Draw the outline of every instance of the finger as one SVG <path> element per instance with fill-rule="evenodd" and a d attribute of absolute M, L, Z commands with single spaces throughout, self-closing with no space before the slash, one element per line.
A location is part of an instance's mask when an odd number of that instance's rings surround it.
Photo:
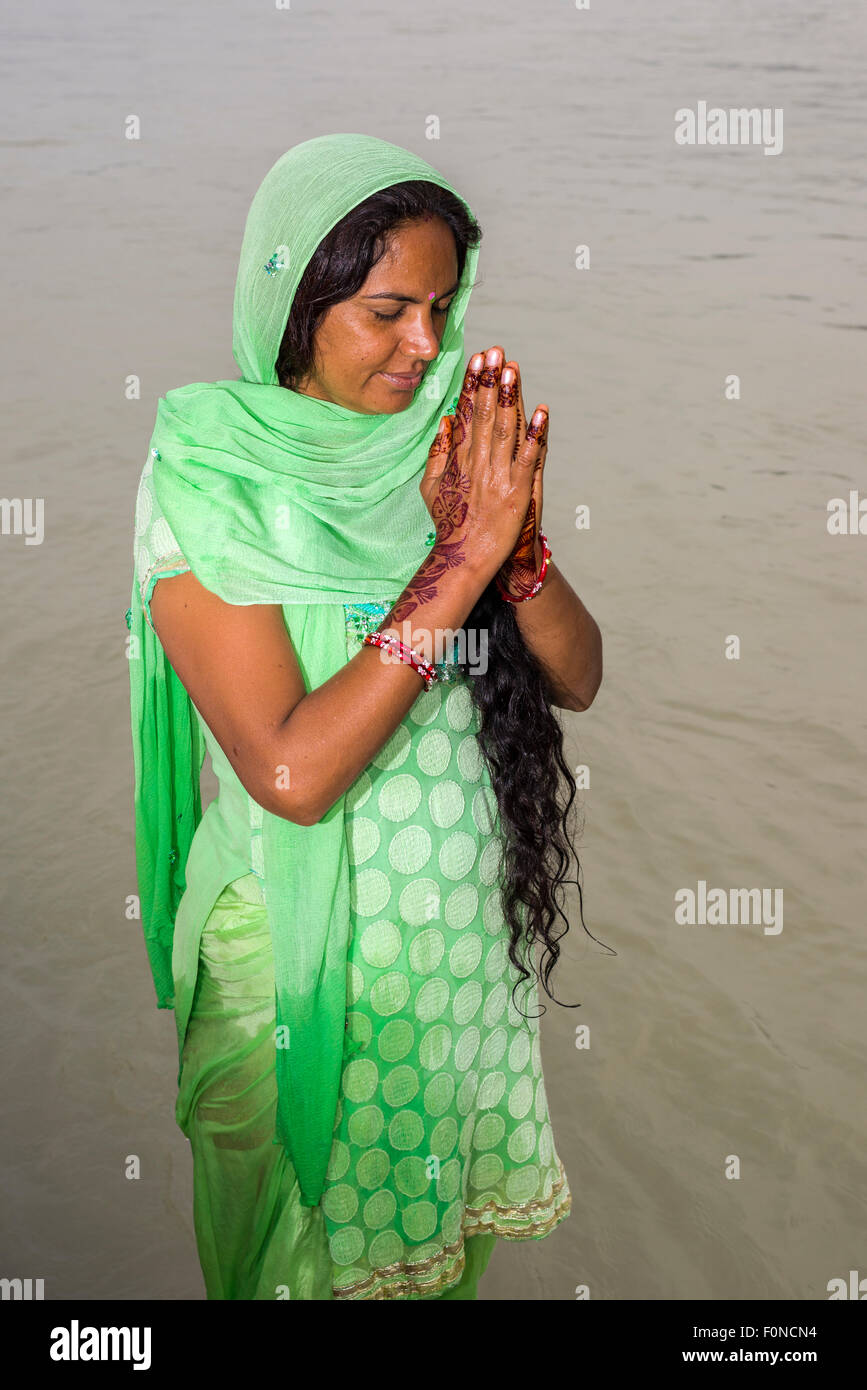
<path fill-rule="evenodd" d="M 537 407 L 528 425 L 524 439 L 519 448 L 516 460 L 517 464 L 530 469 L 536 469 L 547 443 L 548 431 L 548 409 L 545 404 Z"/>
<path fill-rule="evenodd" d="M 504 355 L 501 347 L 495 346 L 487 350 L 479 379 L 479 384 L 473 410 L 472 459 L 474 465 L 489 471 L 492 458 L 492 431 L 496 414 L 499 379 Z"/>
<path fill-rule="evenodd" d="M 518 449 L 524 437 L 526 426 L 526 417 L 523 403 L 522 386 L 519 364 L 511 358 L 504 366 L 514 368 L 516 375 L 517 389 L 516 412 L 516 433 L 512 455 L 512 463 L 516 458 Z"/>
<path fill-rule="evenodd" d="M 534 508 L 536 527 L 536 537 L 541 529 L 543 490 L 543 479 L 544 465 L 547 449 L 547 444 L 542 450 L 534 471 L 531 501 Z"/>
<path fill-rule="evenodd" d="M 537 477 L 541 478 L 547 456 L 548 440 L 548 425 L 546 420 L 546 422 L 541 442 L 541 449 L 535 465 L 534 474 L 534 486 Z"/>
<path fill-rule="evenodd" d="M 484 353 L 476 353 L 469 360 L 455 412 L 455 428 L 453 432 L 453 443 L 459 443 L 470 434 L 475 400 L 478 391 L 481 372 L 484 364 Z"/>
<path fill-rule="evenodd" d="M 502 462 L 508 469 L 512 462 L 517 441 L 517 377 L 513 367 L 506 363 L 501 370 L 497 394 L 496 411 L 492 437 L 493 454 L 492 463 Z"/>

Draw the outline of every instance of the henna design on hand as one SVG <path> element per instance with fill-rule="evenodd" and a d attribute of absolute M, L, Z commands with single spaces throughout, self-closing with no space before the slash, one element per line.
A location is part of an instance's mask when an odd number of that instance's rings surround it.
<path fill-rule="evenodd" d="M 452 434 L 452 441 L 455 446 L 462 443 L 465 438 L 473 416 L 473 402 L 479 388 L 481 371 L 474 371 L 469 367 L 464 380 L 464 385 L 458 400 Z"/>
<path fill-rule="evenodd" d="M 525 418 L 521 403 L 520 392 L 520 380 L 519 371 L 516 364 L 515 370 L 516 422 L 517 427 L 515 441 L 511 461 L 515 462 L 525 431 Z"/>
<path fill-rule="evenodd" d="M 548 415 L 538 425 L 532 418 L 526 432 L 526 438 L 535 440 L 539 443 L 540 449 L 544 449 L 547 445 L 548 431 Z"/>
<path fill-rule="evenodd" d="M 428 457 L 429 460 L 437 458 L 443 454 L 447 454 L 451 446 L 450 441 L 450 431 L 448 426 L 444 426 L 439 429 L 430 447 Z"/>
<path fill-rule="evenodd" d="M 510 593 L 517 594 L 524 592 L 535 583 L 538 569 L 536 558 L 536 514 L 535 497 L 531 497 L 526 518 L 512 553 L 499 572 L 499 578 Z"/>
<path fill-rule="evenodd" d="M 454 415 L 449 415 L 450 427 L 439 430 L 429 450 L 429 457 L 436 458 L 447 452 L 450 456 L 439 482 L 438 492 L 430 508 L 436 531 L 436 545 L 428 554 L 383 622 L 382 626 L 402 622 L 426 602 L 438 595 L 437 582 L 443 574 L 465 562 L 465 537 L 449 540 L 465 521 L 469 506 L 467 498 L 470 488 L 470 476 L 463 468 L 457 451 L 469 433 L 473 416 L 474 399 L 481 384 L 494 384 L 495 376 L 490 381 L 484 380 L 484 366 L 477 371 L 468 365 L 462 389 L 457 401 Z"/>
<path fill-rule="evenodd" d="M 531 496 L 527 514 L 511 555 L 498 573 L 498 578 L 510 594 L 518 595 L 534 584 L 541 561 L 537 559 L 536 498 Z M 536 467 L 540 466 L 544 458 L 547 445 L 549 417 L 545 411 L 542 421 L 538 422 L 531 418 L 525 437 L 536 441 L 540 449 L 540 457 Z M 513 460 L 516 456 L 521 437 L 519 428 Z M 517 409 L 521 415 L 520 403 Z"/>
<path fill-rule="evenodd" d="M 438 545 L 436 550 L 431 550 L 417 572 L 411 579 L 383 623 L 383 627 L 403 621 L 418 608 L 438 595 L 436 581 L 446 572 L 464 563 L 464 537 L 454 542 Z"/>
<path fill-rule="evenodd" d="M 470 476 L 463 471 L 455 450 L 442 475 L 437 496 L 433 499 L 431 511 L 434 522 L 438 541 L 447 540 L 464 522 L 468 509 L 468 503 L 465 496 L 470 490 Z"/>
<path fill-rule="evenodd" d="M 467 434 L 473 415 L 473 398 L 478 388 L 479 373 L 468 369 L 451 425 L 438 435 L 431 447 L 431 455 L 435 457 L 448 451 L 449 459 L 440 478 L 437 494 L 432 501 L 430 509 L 436 532 L 436 543 L 397 601 L 383 626 L 391 622 L 402 622 L 426 602 L 438 595 L 437 582 L 444 573 L 465 562 L 465 536 L 451 539 L 464 523 L 469 509 L 468 496 L 472 480 L 458 456 L 459 446 Z"/>
<path fill-rule="evenodd" d="M 513 552 L 513 557 L 528 557 L 534 550 L 536 535 L 536 512 L 535 497 L 531 497 L 526 517 Z"/>

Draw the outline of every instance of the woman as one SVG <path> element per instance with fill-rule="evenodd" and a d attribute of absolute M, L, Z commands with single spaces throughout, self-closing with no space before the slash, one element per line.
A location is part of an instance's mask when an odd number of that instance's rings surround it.
<path fill-rule="evenodd" d="M 567 1216 L 572 1200 L 549 1126 L 535 1015 L 516 1005 L 517 990 L 534 1003 L 533 939 L 556 961 L 556 895 L 569 861 L 565 821 L 575 793 L 552 708 L 586 709 L 602 677 L 599 629 L 553 564 L 539 529 L 547 408 L 525 425 L 517 368 L 497 350 L 463 370 L 463 321 L 475 273 L 480 232 L 466 203 L 428 163 L 380 139 L 345 134 L 307 141 L 286 153 L 265 177 L 248 214 L 236 287 L 233 340 L 242 380 L 191 384 L 162 399 L 137 500 L 130 662 L 136 779 L 136 843 L 142 915 L 159 1005 L 176 1009 L 180 1063 L 177 1120 L 193 1146 L 195 1233 L 209 1299 L 471 1298 L 497 1238 L 542 1238 Z M 202 816 L 198 777 L 207 749 L 220 790 Z"/>

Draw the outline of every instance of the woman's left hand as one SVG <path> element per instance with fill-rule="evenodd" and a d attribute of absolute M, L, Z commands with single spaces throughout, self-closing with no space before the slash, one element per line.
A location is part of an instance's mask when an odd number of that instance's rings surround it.
<path fill-rule="evenodd" d="M 548 420 L 544 426 L 545 436 L 539 459 L 534 474 L 531 498 L 526 516 L 512 553 L 498 573 L 498 578 L 510 594 L 519 595 L 533 585 L 540 570 L 543 556 L 541 543 L 538 538 L 541 523 L 543 480 L 543 471 L 547 453 Z M 510 359 L 504 366 L 512 366 L 516 375 L 515 385 L 517 394 L 517 422 L 516 451 L 523 438 L 526 424 L 521 387 L 520 370 L 516 361 Z"/>

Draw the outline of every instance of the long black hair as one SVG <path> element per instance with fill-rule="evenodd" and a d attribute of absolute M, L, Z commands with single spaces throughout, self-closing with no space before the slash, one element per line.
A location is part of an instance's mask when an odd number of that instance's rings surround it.
<path fill-rule="evenodd" d="M 492 580 L 480 596 L 463 627 L 487 636 L 487 664 L 483 673 L 470 667 L 468 654 L 458 663 L 467 676 L 479 719 L 479 742 L 498 804 L 503 850 L 502 905 L 510 935 L 509 958 L 520 974 L 514 988 L 531 976 L 517 952 L 522 944 L 529 960 L 533 941 L 543 948 L 539 977 L 549 998 L 548 980 L 560 953 L 559 942 L 570 926 L 562 907 L 563 886 L 571 881 L 577 885 L 583 926 L 582 870 L 572 843 L 571 823 L 577 787 L 564 754 L 563 733 L 544 671 L 524 642 L 512 605 L 502 599 Z M 310 259 L 296 292 L 275 364 L 279 384 L 293 390 L 313 368 L 315 332 L 328 308 L 355 295 L 388 247 L 389 239 L 402 225 L 435 216 L 446 222 L 454 235 L 459 277 L 463 274 L 468 249 L 480 243 L 482 230 L 463 203 L 447 190 L 429 181 L 415 180 L 394 184 L 359 203 L 326 235 Z M 574 880 L 565 877 L 573 855 L 579 875 Z M 554 932 L 560 918 L 563 930 Z"/>

